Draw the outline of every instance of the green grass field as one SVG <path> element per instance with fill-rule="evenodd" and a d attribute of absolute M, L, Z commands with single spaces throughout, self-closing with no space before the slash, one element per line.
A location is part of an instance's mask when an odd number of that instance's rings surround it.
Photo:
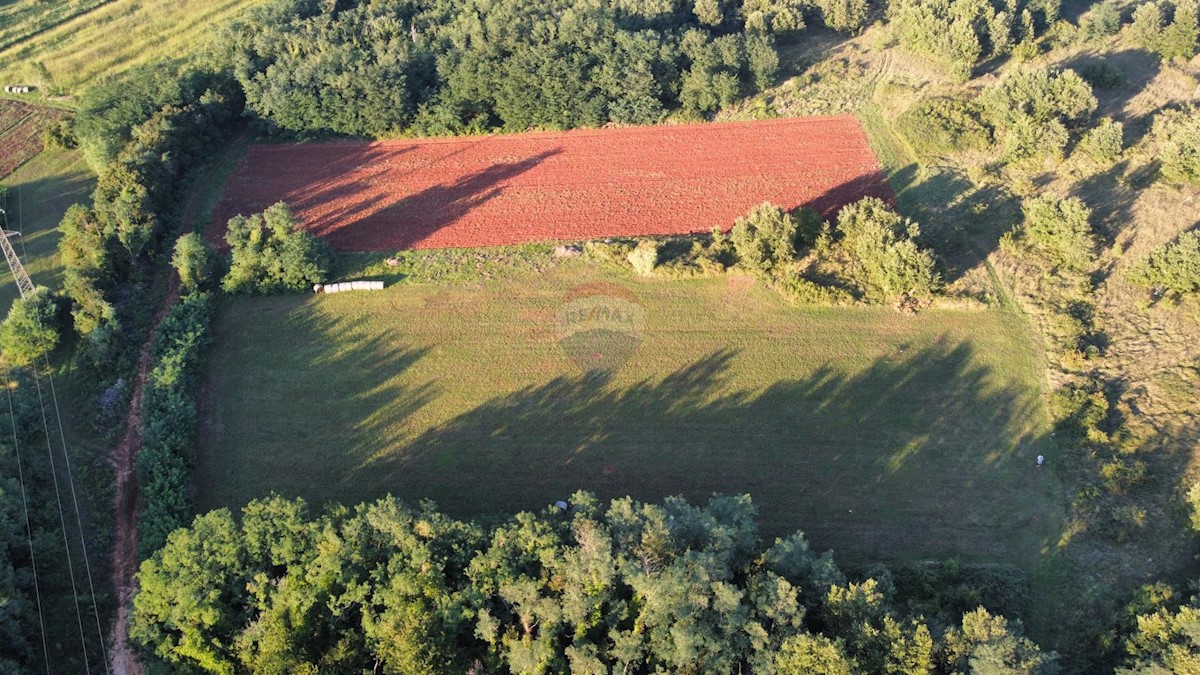
<path fill-rule="evenodd" d="M 65 211 L 71 204 L 88 202 L 96 180 L 77 151 L 49 150 L 38 155 L 2 181 L 9 187 L 8 229 L 23 232 L 21 237 L 12 239 L 13 244 L 33 282 L 38 285 L 56 288 L 60 287 L 62 269 L 57 251 L 59 235 L 57 227 Z M 13 300 L 18 297 L 16 286 L 6 266 L 0 286 L 0 307 L 5 314 Z"/>
<path fill-rule="evenodd" d="M 0 51 L 12 45 L 91 10 L 103 4 L 109 0 L 8 0 L 0 4 Z"/>
<path fill-rule="evenodd" d="M 930 310 L 914 318 L 885 308 L 797 309 L 784 304 L 774 293 L 743 277 L 637 281 L 572 260 L 501 281 L 399 284 L 382 292 L 231 300 L 222 311 L 209 368 L 197 482 L 199 511 L 240 504 L 274 490 L 319 504 L 331 499 L 351 504 L 389 492 L 411 501 L 429 497 L 453 515 L 477 516 L 540 508 L 581 488 L 609 497 L 629 494 L 648 500 L 679 493 L 698 500 L 713 492 L 750 493 L 760 508 L 765 535 L 804 529 L 818 546 L 835 548 L 843 559 L 912 559 L 956 555 L 968 560 L 1028 563 L 1055 545 L 1064 516 L 1052 470 L 1035 468 L 1036 454 L 1053 456 L 1040 395 L 1039 365 L 1021 319 L 1004 311 Z M 585 376 L 558 344 L 553 317 L 571 289 L 595 281 L 628 287 L 644 306 L 646 329 L 637 353 L 611 377 Z"/>
<path fill-rule="evenodd" d="M 29 65 L 40 61 L 48 71 L 55 87 L 73 94 L 99 77 L 115 74 L 136 65 L 160 59 L 184 56 L 191 52 L 213 26 L 232 17 L 242 10 L 262 0 L 113 0 L 0 50 L 0 79 L 7 83 L 24 82 L 35 76 Z M 18 14 L 25 4 L 44 5 L 39 2 L 17 2 L 10 11 Z M 0 22 L 0 31 L 8 25 Z"/>

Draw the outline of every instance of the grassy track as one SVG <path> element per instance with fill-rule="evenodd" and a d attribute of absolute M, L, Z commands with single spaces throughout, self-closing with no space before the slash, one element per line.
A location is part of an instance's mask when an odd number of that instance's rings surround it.
<path fill-rule="evenodd" d="M 454 515 L 477 516 L 541 507 L 578 489 L 650 499 L 681 493 L 699 499 L 714 491 L 750 493 L 757 500 L 767 535 L 803 528 L 819 546 L 836 548 L 846 560 L 960 555 L 969 560 L 1029 563 L 1057 540 L 1063 516 L 1051 471 L 1035 469 L 1036 454 L 1051 454 L 1035 362 L 1022 323 L 1008 312 L 931 310 L 916 318 L 879 308 L 795 309 L 746 278 L 633 281 L 574 261 L 498 283 L 400 284 L 380 293 L 234 300 L 223 310 L 209 369 L 203 439 L 198 464 L 198 507 L 236 506 L 273 490 L 319 502 L 335 500 L 351 503 L 390 492 L 410 500 L 430 497 Z M 630 287 L 645 308 L 646 332 L 637 354 L 611 378 L 584 377 L 555 341 L 554 314 L 570 289 L 593 280 Z"/>
<path fill-rule="evenodd" d="M 255 0 L 114 0 L 4 49 L 0 53 L 0 81 L 14 82 L 30 77 L 29 63 L 43 62 L 56 87 L 72 93 L 99 77 L 114 74 L 133 66 L 162 58 L 183 56 L 191 52 L 212 26 L 261 1 Z"/>
<path fill-rule="evenodd" d="M 107 0 L 11 0 L 0 4 L 0 50 L 5 49 L 43 31 L 104 4 Z"/>
<path fill-rule="evenodd" d="M 10 190 L 8 208 L 8 229 L 22 231 L 22 238 L 13 238 L 13 243 L 35 285 L 57 288 L 60 284 L 61 266 L 57 250 L 59 235 L 57 227 L 66 209 L 73 203 L 87 201 L 94 186 L 94 177 L 77 151 L 47 150 L 23 165 L 3 180 Z M 0 285 L 0 308 L 5 314 L 18 293 L 8 269 L 3 267 L 3 281 Z"/>

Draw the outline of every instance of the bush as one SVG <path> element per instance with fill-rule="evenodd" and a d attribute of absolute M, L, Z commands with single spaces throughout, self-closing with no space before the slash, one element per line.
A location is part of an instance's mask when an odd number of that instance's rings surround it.
<path fill-rule="evenodd" d="M 1198 36 L 1200 36 L 1200 24 L 1198 24 L 1197 7 L 1195 0 L 1179 0 L 1176 4 L 1172 23 L 1163 30 L 1157 42 L 1156 50 L 1163 60 L 1168 60 L 1176 58 L 1189 59 L 1196 53 Z"/>
<path fill-rule="evenodd" d="M 1077 151 L 1104 166 L 1111 166 L 1119 160 L 1122 153 L 1124 141 L 1122 123 L 1114 121 L 1110 118 L 1104 118 L 1093 128 L 1085 133 L 1077 147 Z"/>
<path fill-rule="evenodd" d="M 1011 71 L 1003 76 L 998 83 L 990 88 L 981 98 L 989 117 L 997 126 L 1008 127 L 1022 119 L 1028 119 L 1039 124 L 1057 121 L 1069 128 L 1085 123 L 1097 107 L 1097 101 L 1088 83 L 1072 70 L 1057 70 L 1050 67 Z"/>
<path fill-rule="evenodd" d="M 1169 181 L 1178 184 L 1200 184 L 1200 108 L 1191 105 L 1181 109 L 1165 111 L 1155 116 L 1151 133 L 1161 146 L 1158 155 L 1161 162 L 1161 175 Z"/>
<path fill-rule="evenodd" d="M 1064 199 L 1050 194 L 1045 194 L 1025 201 L 1023 205 L 1024 219 L 1019 228 L 1019 235 L 1028 246 L 1055 264 L 1080 272 L 1086 272 L 1092 265 L 1096 257 L 1096 239 L 1089 222 L 1091 211 L 1081 199 L 1073 197 Z"/>
<path fill-rule="evenodd" d="M 211 280 L 215 263 L 213 251 L 198 233 L 193 232 L 182 236 L 176 242 L 172 259 L 172 263 L 178 274 L 183 288 L 187 291 L 201 290 L 207 287 Z"/>
<path fill-rule="evenodd" d="M 1086 121 L 1098 104 L 1087 82 L 1071 70 L 1060 71 L 1048 68 L 1013 71 L 1007 74 L 981 97 L 988 119 L 1003 133 L 1005 160 L 1013 161 L 1061 153 L 1067 142 L 1069 129 Z"/>
<path fill-rule="evenodd" d="M 796 256 L 796 242 L 798 234 L 798 219 L 777 206 L 764 202 L 745 216 L 737 219 L 730 233 L 730 239 L 740 265 L 751 271 L 770 272 L 777 266 L 791 261 Z"/>
<path fill-rule="evenodd" d="M 923 99 L 896 119 L 895 130 L 921 155 L 942 155 L 967 150 L 982 150 L 991 145 L 991 130 L 980 120 L 982 110 L 974 103 L 948 98 Z"/>
<path fill-rule="evenodd" d="M 1130 279 L 1136 283 L 1147 286 L 1160 288 L 1178 295 L 1200 291 L 1200 230 L 1192 230 L 1182 234 L 1175 240 L 1158 247 L 1151 252 L 1146 260 L 1137 265 L 1131 270 Z"/>
<path fill-rule="evenodd" d="M 280 202 L 251 217 L 237 216 L 229 221 L 226 240 L 231 247 L 232 258 L 230 268 L 222 283 L 223 288 L 226 292 L 260 294 L 304 291 L 327 279 L 331 262 L 331 255 L 326 244 L 309 232 L 297 229 L 297 224 L 287 204 Z"/>
<path fill-rule="evenodd" d="M 57 149 L 73 149 L 77 147 L 78 143 L 72 124 L 69 120 L 64 119 L 56 122 L 47 127 L 43 132 L 42 138 L 43 144 L 46 148 Z"/>
<path fill-rule="evenodd" d="M 38 287 L 32 297 L 15 300 L 4 322 L 0 327 L 0 349 L 6 362 L 14 366 L 26 366 L 51 353 L 59 342 L 58 309 L 57 299 L 46 288 Z"/>
<path fill-rule="evenodd" d="M 1080 34 L 1083 39 L 1090 41 L 1097 41 L 1116 34 L 1120 29 L 1120 11 L 1113 0 L 1106 0 L 1092 6 L 1091 10 L 1084 18 L 1080 26 Z"/>
<path fill-rule="evenodd" d="M 142 496 L 138 524 L 138 540 L 139 556 L 144 558 L 164 544 L 169 533 L 186 524 L 192 514 L 190 469 L 193 440 L 198 421 L 195 399 L 204 348 L 209 344 L 212 312 L 210 295 L 201 293 L 185 295 L 170 309 L 159 326 L 152 349 L 153 366 L 148 374 L 143 406 L 143 445 L 135 461 Z"/>
<path fill-rule="evenodd" d="M 1103 57 L 1084 61 L 1075 68 L 1078 73 L 1093 89 L 1111 89 L 1121 86 L 1126 83 L 1126 78 L 1119 68 Z"/>
<path fill-rule="evenodd" d="M 652 240 L 642 240 L 633 251 L 628 254 L 627 259 L 632 266 L 636 273 L 645 276 L 652 274 L 655 268 L 659 263 L 659 247 L 658 243 Z"/>
<path fill-rule="evenodd" d="M 1132 22 L 1128 29 L 1130 37 L 1135 44 L 1149 51 L 1158 51 L 1158 46 L 1164 25 L 1164 18 L 1162 10 L 1156 2 L 1147 2 L 1137 6 L 1132 15 Z"/>
<path fill-rule="evenodd" d="M 932 253 L 919 247 L 915 240 L 919 235 L 919 228 L 917 224 L 902 217 L 877 198 L 870 197 L 845 207 L 838 213 L 837 230 L 842 238 L 841 245 L 850 255 L 859 269 L 860 282 L 867 294 L 887 299 L 903 296 L 922 298 L 931 296 L 940 288 L 941 282 Z"/>

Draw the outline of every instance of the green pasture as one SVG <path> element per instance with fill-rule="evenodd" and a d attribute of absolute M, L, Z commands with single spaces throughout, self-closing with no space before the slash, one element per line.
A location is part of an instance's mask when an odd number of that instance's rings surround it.
<path fill-rule="evenodd" d="M 76 94 L 97 78 L 118 73 L 131 67 L 161 59 L 182 57 L 194 52 L 197 44 L 206 39 L 213 27 L 262 0 L 111 0 L 107 2 L 44 2 L 40 0 L 18 0 L 0 9 L 0 40 L 12 33 L 15 41 L 0 48 L 0 79 L 7 83 L 33 83 Z M 35 21 L 29 14 L 48 5 L 58 19 L 52 21 L 39 12 L 36 20 L 45 24 L 39 32 L 27 31 L 28 22 Z"/>
<path fill-rule="evenodd" d="M 89 202 L 96 179 L 78 152 L 61 150 L 46 150 L 0 181 L 9 188 L 7 229 L 21 232 L 21 236 L 10 239 L 34 284 L 54 289 L 60 288 L 62 270 L 57 248 L 60 235 L 57 227 L 69 205 Z M 0 285 L 0 307 L 5 314 L 19 292 L 6 265 L 2 270 L 3 281 Z"/>
<path fill-rule="evenodd" d="M 1023 319 L 1003 310 L 930 310 L 913 317 L 887 308 L 794 308 L 748 277 L 640 280 L 570 260 L 533 272 L 436 284 L 400 282 L 379 293 L 229 299 L 221 311 L 208 369 L 197 471 L 198 511 L 241 505 L 272 490 L 312 501 L 355 503 L 389 493 L 411 500 L 432 499 L 452 515 L 478 517 L 541 508 L 582 488 L 609 497 L 629 494 L 649 501 L 679 493 L 698 500 L 713 492 L 752 494 L 768 537 L 803 528 L 818 547 L 836 549 L 841 560 L 959 558 L 967 561 L 1029 563 L 1055 548 L 1065 519 L 1035 353 Z M 612 375 L 586 374 L 559 344 L 555 316 L 574 291 L 593 283 L 627 288 L 644 310 L 645 326 L 634 355 Z M 1048 467 L 1036 468 L 1037 454 L 1048 455 Z"/>

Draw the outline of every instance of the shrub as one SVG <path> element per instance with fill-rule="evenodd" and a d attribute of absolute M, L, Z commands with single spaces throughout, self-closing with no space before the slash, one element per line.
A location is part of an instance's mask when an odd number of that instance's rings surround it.
<path fill-rule="evenodd" d="M 1006 74 L 980 98 L 989 116 L 997 126 L 1006 127 L 1021 119 L 1029 119 L 1039 124 L 1057 121 L 1069 128 L 1084 123 L 1096 109 L 1097 101 L 1088 83 L 1072 70 L 1057 70 L 1050 67 L 1012 71 Z"/>
<path fill-rule="evenodd" d="M 1009 72 L 981 97 L 988 118 L 1004 135 L 1005 159 L 1012 161 L 1060 153 L 1068 139 L 1068 129 L 1084 122 L 1096 108 L 1097 102 L 1088 84 L 1073 71 L 1041 68 Z"/>
<path fill-rule="evenodd" d="M 659 247 L 658 243 L 652 240 L 642 240 L 633 251 L 628 254 L 627 259 L 632 266 L 636 273 L 645 276 L 652 274 L 655 268 L 659 263 Z"/>
<path fill-rule="evenodd" d="M 1098 163 L 1107 166 L 1115 164 L 1120 158 L 1123 148 L 1124 140 L 1122 123 L 1114 121 L 1110 118 L 1104 118 L 1094 127 L 1085 134 L 1078 145 L 1077 150 Z"/>
<path fill-rule="evenodd" d="M 1121 86 L 1127 81 L 1119 68 L 1104 58 L 1097 59 L 1084 61 L 1075 68 L 1078 73 L 1093 89 L 1110 89 Z"/>
<path fill-rule="evenodd" d="M 326 244 L 309 232 L 299 230 L 288 206 L 281 201 L 258 214 L 249 217 L 237 216 L 229 221 L 226 240 L 231 247 L 232 257 L 230 268 L 222 283 L 226 292 L 261 294 L 302 291 L 326 280 L 331 262 L 331 255 Z"/>
<path fill-rule="evenodd" d="M 57 346 L 59 340 L 58 315 L 58 305 L 56 299 L 47 289 L 39 287 L 31 297 L 15 300 L 4 322 L 0 327 L 0 350 L 8 363 L 15 366 L 26 366 L 47 355 Z"/>
<path fill-rule="evenodd" d="M 1196 53 L 1198 36 L 1200 36 L 1200 24 L 1198 24 L 1197 7 L 1195 0 L 1177 0 L 1172 23 L 1162 30 L 1155 49 L 1163 60 L 1169 60 L 1174 58 L 1189 59 Z"/>
<path fill-rule="evenodd" d="M 730 233 L 730 239 L 740 265 L 752 271 L 769 272 L 778 266 L 795 258 L 798 229 L 798 220 L 779 207 L 768 203 L 763 203 L 744 216 L 737 219 Z"/>
<path fill-rule="evenodd" d="M 983 150 L 991 144 L 991 132 L 980 119 L 981 109 L 977 104 L 950 98 L 934 98 L 921 101 L 902 114 L 896 121 L 895 130 L 921 155 L 942 155 L 965 150 Z"/>
<path fill-rule="evenodd" d="M 1096 240 L 1089 222 L 1091 214 L 1090 210 L 1081 199 L 1073 197 L 1064 199 L 1050 194 L 1045 194 L 1025 201 L 1023 205 L 1024 219 L 1019 229 L 1019 234 L 1028 246 L 1054 263 L 1079 272 L 1084 272 L 1091 268 L 1096 256 Z"/>
<path fill-rule="evenodd" d="M 777 290 L 786 300 L 796 305 L 822 305 L 826 306 L 848 304 L 853 301 L 853 297 L 846 291 L 840 288 L 820 284 L 809 279 L 798 272 L 784 275 L 775 285 Z"/>
<path fill-rule="evenodd" d="M 1156 2 L 1147 2 L 1137 6 L 1132 15 L 1132 22 L 1128 29 L 1130 37 L 1135 44 L 1149 51 L 1158 51 L 1158 43 L 1161 38 L 1164 22 L 1163 12 Z"/>
<path fill-rule="evenodd" d="M 1156 115 L 1152 127 L 1152 134 L 1160 145 L 1159 158 L 1161 162 L 1161 175 L 1169 181 L 1178 184 L 1200 184 L 1200 108 L 1191 105 L 1181 109 L 1165 111 Z"/>
<path fill-rule="evenodd" d="M 868 0 L 815 0 L 822 24 L 827 27 L 838 32 L 851 33 L 859 31 L 865 26 L 868 15 Z"/>
<path fill-rule="evenodd" d="M 1081 23 L 1080 34 L 1083 39 L 1091 41 L 1101 40 L 1117 33 L 1120 28 L 1120 12 L 1113 0 L 1106 0 L 1092 6 L 1091 10 L 1085 17 Z"/>
<path fill-rule="evenodd" d="M 1145 260 L 1133 268 L 1130 275 L 1131 280 L 1142 285 L 1161 288 L 1166 291 L 1180 295 L 1200 291 L 1200 230 L 1192 230 L 1182 234 L 1175 240 L 1154 249 Z"/>
<path fill-rule="evenodd" d="M 64 119 L 56 122 L 47 127 L 43 132 L 42 138 L 44 147 L 55 149 L 72 149 L 76 148 L 78 144 L 72 124 L 69 120 Z"/>
<path fill-rule="evenodd" d="M 902 217 L 877 198 L 870 197 L 845 207 L 838 213 L 837 230 L 842 238 L 841 244 L 859 267 L 860 277 L 868 295 L 876 294 L 884 298 L 904 296 L 928 297 L 937 291 L 941 283 L 932 253 L 919 247 L 915 240 L 919 235 L 919 228 L 917 224 Z"/>
<path fill-rule="evenodd" d="M 215 262 L 213 252 L 203 238 L 197 233 L 193 232 L 181 236 L 176 243 L 172 259 L 172 263 L 178 274 L 183 288 L 187 291 L 199 290 L 207 287 L 211 279 Z"/>
<path fill-rule="evenodd" d="M 138 524 L 138 540 L 139 556 L 144 558 L 164 544 L 169 533 L 185 525 L 192 514 L 190 468 L 192 444 L 198 421 L 195 398 L 203 352 L 209 342 L 212 311 L 209 294 L 187 294 L 170 309 L 159 326 L 152 349 L 153 366 L 148 374 L 143 407 L 143 446 L 135 461 L 142 495 Z"/>

